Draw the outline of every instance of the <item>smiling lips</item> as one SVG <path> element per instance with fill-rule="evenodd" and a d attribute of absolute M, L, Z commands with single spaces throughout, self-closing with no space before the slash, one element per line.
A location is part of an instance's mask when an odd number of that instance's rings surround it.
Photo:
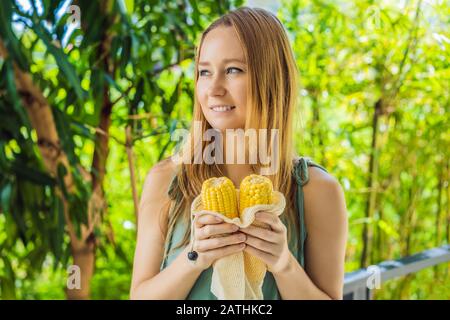
<path fill-rule="evenodd" d="M 234 107 L 236 106 L 226 105 L 212 105 L 214 106 L 210 106 L 210 109 L 216 112 L 225 112 L 230 111 L 236 108 Z"/>

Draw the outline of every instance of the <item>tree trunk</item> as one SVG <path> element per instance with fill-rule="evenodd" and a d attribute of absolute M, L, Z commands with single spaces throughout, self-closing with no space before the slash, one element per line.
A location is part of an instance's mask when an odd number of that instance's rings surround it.
<path fill-rule="evenodd" d="M 437 247 L 440 246 L 441 242 L 441 222 L 442 200 L 442 194 L 444 175 L 443 165 L 442 160 L 441 160 L 437 162 L 438 175 L 437 188 L 438 192 L 437 199 L 437 208 L 435 224 L 436 232 L 435 246 Z M 436 264 L 433 269 L 434 271 L 434 275 L 435 279 L 439 279 L 439 268 Z"/>
<path fill-rule="evenodd" d="M 136 181 L 134 155 L 133 150 L 132 131 L 131 126 L 128 125 L 126 128 L 126 148 L 128 160 L 130 175 L 130 181 L 131 183 L 133 200 L 135 212 L 136 226 L 138 222 L 139 210 L 139 203 L 137 187 Z"/>
<path fill-rule="evenodd" d="M 317 141 L 318 149 L 321 154 L 321 158 L 316 159 L 321 162 L 323 166 L 327 167 L 326 154 L 323 137 L 320 125 L 320 111 L 319 98 L 318 96 L 319 92 L 316 88 L 312 94 L 312 101 L 313 99 L 312 106 L 313 116 L 312 120 L 311 127 L 312 141 Z M 318 157 L 316 152 L 317 148 L 314 148 L 315 157 Z"/>
<path fill-rule="evenodd" d="M 449 245 L 450 243 L 450 190 L 449 186 L 450 182 L 450 159 L 447 159 L 445 166 L 444 185 L 445 185 L 446 193 L 446 205 L 447 203 L 446 209 L 447 213 L 446 214 L 446 240 Z"/>
<path fill-rule="evenodd" d="M 72 194 L 74 187 L 73 178 L 69 169 L 69 162 L 65 153 L 61 147 L 59 138 L 51 108 L 41 91 L 33 82 L 30 74 L 23 71 L 14 63 L 15 83 L 30 120 L 31 125 L 36 132 L 38 148 L 42 157 L 45 168 L 51 176 L 56 177 L 58 165 L 62 164 L 68 169 L 64 181 L 67 191 Z M 67 199 L 62 194 L 61 190 L 57 190 L 57 194 L 61 197 L 64 207 L 64 212 L 65 220 L 70 239 L 71 250 L 75 264 L 80 268 L 80 289 L 67 289 L 67 297 L 70 299 L 85 299 L 89 297 L 89 283 L 93 274 L 95 243 L 91 229 L 85 226 L 81 226 L 81 238 L 77 237 L 75 230 L 69 215 L 69 204 Z M 7 51 L 0 39 L 0 55 L 7 58 Z"/>
<path fill-rule="evenodd" d="M 363 230 L 362 235 L 363 245 L 360 263 L 360 267 L 363 268 L 367 267 L 371 248 L 372 240 L 372 231 L 373 229 L 370 221 L 373 217 L 373 213 L 375 208 L 377 190 L 375 190 L 378 166 L 377 161 L 377 151 L 378 122 L 382 112 L 382 99 L 380 98 L 375 104 L 374 112 L 372 120 L 372 138 L 369 165 L 367 186 L 369 191 L 368 198 L 366 204 L 365 217 L 367 222 L 363 224 Z"/>
<path fill-rule="evenodd" d="M 437 208 L 435 225 L 436 229 L 436 246 L 439 246 L 441 243 L 441 222 L 442 200 L 442 192 L 444 181 L 444 174 L 443 165 L 442 161 L 439 161 L 437 165 L 439 174 L 438 175 L 438 179 L 437 188 L 438 192 L 437 199 Z"/>

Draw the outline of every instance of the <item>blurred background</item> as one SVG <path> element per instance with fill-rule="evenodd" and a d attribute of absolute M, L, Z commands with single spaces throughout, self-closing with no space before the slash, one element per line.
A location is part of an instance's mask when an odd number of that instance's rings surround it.
<path fill-rule="evenodd" d="M 175 145 L 169 136 L 176 128 L 189 128 L 193 103 L 193 57 L 201 32 L 215 19 L 229 10 L 244 5 L 262 7 L 275 13 L 286 27 L 296 56 L 301 82 L 300 100 L 296 120 L 295 144 L 297 152 L 326 167 L 341 183 L 345 192 L 349 216 L 349 235 L 346 257 L 346 272 L 351 273 L 385 261 L 401 259 L 419 253 L 410 261 L 428 257 L 420 252 L 434 248 L 450 248 L 450 157 L 449 107 L 450 103 L 450 1 L 353 1 L 303 0 L 281 1 L 105 0 L 99 1 L 5 0 L 0 8 L 0 299 L 128 299 L 135 243 L 137 204 L 146 174 L 153 164 L 171 155 Z M 443 259 L 435 265 L 383 282 L 380 289 L 373 290 L 373 299 L 450 299 L 449 259 L 441 249 Z M 81 290 L 66 290 L 69 265 L 78 264 L 84 276 Z"/>

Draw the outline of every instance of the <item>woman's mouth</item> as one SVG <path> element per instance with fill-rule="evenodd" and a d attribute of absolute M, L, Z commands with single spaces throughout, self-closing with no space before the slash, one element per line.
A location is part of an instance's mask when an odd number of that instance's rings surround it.
<path fill-rule="evenodd" d="M 210 109 L 216 112 L 227 112 L 231 111 L 236 108 L 235 106 L 227 105 L 213 105 L 215 106 L 211 106 Z"/>

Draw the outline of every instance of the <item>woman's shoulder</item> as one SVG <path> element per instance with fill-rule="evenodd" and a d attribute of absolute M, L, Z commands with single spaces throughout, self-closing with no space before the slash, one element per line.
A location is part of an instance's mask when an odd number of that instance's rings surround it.
<path fill-rule="evenodd" d="M 170 185 L 177 172 L 177 165 L 170 159 L 172 158 L 168 158 L 160 161 L 151 167 L 147 174 L 142 191 L 142 196 L 141 205 L 144 205 L 145 203 L 150 201 L 155 202 L 161 202 L 169 199 L 167 192 Z"/>
<path fill-rule="evenodd" d="M 171 157 L 162 160 L 153 165 L 150 169 L 148 174 L 159 175 L 164 175 L 169 176 L 174 174 L 176 170 L 177 166 L 175 162 L 173 161 Z"/>
<path fill-rule="evenodd" d="M 309 178 L 308 183 L 304 185 L 304 195 L 305 199 L 304 203 L 305 209 L 305 214 L 310 221 L 317 221 L 318 224 L 328 221 L 338 221 L 342 219 L 346 219 L 346 207 L 344 193 L 343 189 L 337 178 L 335 178 L 332 174 L 314 166 L 308 166 L 308 170 Z"/>
<path fill-rule="evenodd" d="M 177 171 L 177 166 L 175 162 L 173 162 L 171 158 L 167 158 L 158 162 L 150 168 L 147 174 L 145 183 L 159 182 L 163 184 L 167 184 L 171 182 Z"/>
<path fill-rule="evenodd" d="M 309 180 L 305 187 L 308 186 L 313 188 L 311 189 L 315 189 L 319 187 L 325 187 L 323 186 L 334 187 L 339 187 L 339 183 L 337 179 L 330 173 L 316 166 L 309 165 L 308 170 Z"/>

